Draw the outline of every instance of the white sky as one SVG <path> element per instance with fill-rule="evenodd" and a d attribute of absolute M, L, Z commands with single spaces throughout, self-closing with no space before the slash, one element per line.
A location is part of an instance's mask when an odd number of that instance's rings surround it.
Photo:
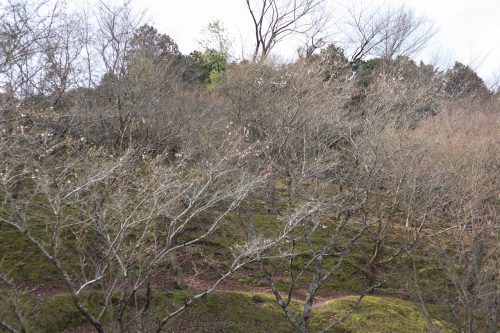
<path fill-rule="evenodd" d="M 490 82 L 500 74 L 500 0 L 385 0 L 384 3 L 397 5 L 403 3 L 409 7 L 415 9 L 416 13 L 428 17 L 438 30 L 429 47 L 418 57 L 427 62 L 432 62 L 443 67 L 452 63 L 456 60 L 472 66 L 485 80 Z M 208 23 L 217 19 L 222 22 L 233 39 L 235 47 L 234 51 L 239 57 L 243 43 L 246 54 L 250 53 L 250 46 L 252 42 L 252 23 L 245 6 L 245 0 L 136 0 L 133 6 L 146 11 L 146 20 L 153 25 L 161 32 L 170 35 L 177 43 L 184 55 L 200 47 L 197 42 L 201 38 L 200 33 Z M 296 46 L 291 42 L 276 51 L 288 57 L 295 53 Z M 333 9 L 338 8 L 343 0 L 329 0 Z"/>

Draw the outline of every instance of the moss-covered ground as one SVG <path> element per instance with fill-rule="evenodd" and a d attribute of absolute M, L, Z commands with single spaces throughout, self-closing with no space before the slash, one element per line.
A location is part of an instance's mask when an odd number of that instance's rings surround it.
<path fill-rule="evenodd" d="M 209 296 L 171 321 L 166 331 L 173 332 L 288 332 L 293 331 L 271 294 L 232 292 L 217 292 Z M 419 307 L 410 302 L 394 298 L 369 296 L 364 299 L 360 308 L 345 322 L 335 328 L 333 332 L 427 332 L 429 328 Z M 42 256 L 23 234 L 12 227 L 2 224 L 0 228 L 0 272 L 16 282 L 34 284 L 44 283 L 61 284 L 56 270 L 50 262 Z M 86 324 L 86 320 L 75 307 L 67 293 L 47 294 L 42 303 L 27 292 L 21 299 L 28 332 L 62 332 L 66 329 Z M 200 242 L 201 247 L 192 251 L 190 261 L 197 260 L 209 266 L 206 271 L 223 271 L 230 263 L 230 246 L 245 238 L 245 222 L 234 212 L 228 214 L 217 231 Z M 340 268 L 322 287 L 320 294 L 335 291 L 350 294 L 360 293 L 369 284 L 370 273 L 367 266 L 373 250 L 369 232 L 367 238 L 352 251 Z M 333 299 L 314 309 L 311 325 L 313 331 L 318 331 L 350 309 L 355 298 L 347 296 Z M 268 214 L 262 202 L 256 202 L 252 222 L 261 237 L 273 237 L 280 230 L 282 222 L 274 215 Z M 188 295 L 188 291 L 156 290 L 153 314 L 160 318 L 165 311 L 179 304 Z M 257 266 L 250 264 L 231 278 L 232 283 L 248 288 L 267 287 L 262 275 Z M 285 291 L 290 285 L 286 278 L 290 268 L 284 260 L 267 260 L 268 267 L 277 279 L 278 287 Z M 202 232 L 205 224 L 216 216 L 219 212 L 208 212 L 187 229 L 180 241 L 191 240 Z M 417 257 L 417 267 L 429 283 L 441 277 L 423 257 Z M 313 243 L 318 246 L 327 242 L 336 224 L 326 221 L 313 238 Z M 293 268 L 298 270 L 305 268 L 305 273 L 299 283 L 306 283 L 308 278 L 310 254 L 305 253 L 296 257 Z M 386 285 L 385 293 L 394 296 L 399 295 L 400 283 L 396 273 Z M 90 309 L 98 310 L 102 297 L 96 292 L 87 294 L 86 302 Z M 433 316 L 442 320 L 434 324 L 446 333 L 446 319 L 441 308 L 432 307 Z M 397 234 L 380 248 L 384 255 L 390 255 L 398 245 Z M 10 302 L 0 302 L 0 315 L 13 320 Z M 68 267 L 78 261 L 69 250 L 64 264 Z M 0 289 L 0 299 L 12 299 L 8 291 Z M 334 266 L 335 260 L 325 261 L 326 268 Z M 297 250 L 306 249 L 305 244 L 298 242 Z M 187 277 L 190 273 L 190 267 L 185 267 Z M 409 263 L 403 261 L 401 265 L 409 267 Z M 299 309 L 300 304 L 296 303 L 292 306 Z"/>
<path fill-rule="evenodd" d="M 165 328 L 165 332 L 258 332 L 267 333 L 294 332 L 271 295 L 250 293 L 224 292 L 217 292 L 210 295 L 173 319 Z M 418 307 L 411 302 L 393 298 L 367 296 L 356 311 L 344 322 L 333 328 L 332 333 L 359 332 L 385 333 L 394 332 L 429 332 L 429 325 Z M 60 294 L 50 298 L 36 310 L 27 310 L 28 316 L 27 326 L 30 332 L 42 333 L 59 332 L 75 327 L 86 324 L 85 319 L 74 306 L 68 294 Z M 316 333 L 347 312 L 358 299 L 354 295 L 331 300 L 315 308 L 311 321 L 311 331 Z M 159 318 L 184 300 L 189 294 L 183 291 L 171 291 L 162 293 L 155 293 L 153 301 L 153 315 Z M 453 332 L 448 329 L 442 309 L 435 308 L 438 318 L 434 323 L 443 332 Z M 96 309 L 94 302 L 100 298 L 92 293 L 87 296 L 87 303 L 91 309 Z M 291 308 L 298 310 L 300 304 L 294 303 Z M 89 326 L 89 332 L 93 331 Z"/>

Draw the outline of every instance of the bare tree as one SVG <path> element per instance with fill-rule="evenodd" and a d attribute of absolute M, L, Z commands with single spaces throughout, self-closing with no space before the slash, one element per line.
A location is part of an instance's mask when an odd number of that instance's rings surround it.
<path fill-rule="evenodd" d="M 414 202 L 412 210 L 409 215 L 420 215 L 417 209 L 426 209 L 425 218 L 430 220 L 434 230 L 424 245 L 432 249 L 432 261 L 429 266 L 443 273 L 443 279 L 439 285 L 427 286 L 423 281 L 418 289 L 433 288 L 442 295 L 434 300 L 446 306 L 454 319 L 456 330 L 460 332 L 474 332 L 478 331 L 495 332 L 498 328 L 499 295 L 498 268 L 498 222 L 498 201 L 495 197 L 498 193 L 498 148 L 498 115 L 477 111 L 452 109 L 427 120 L 411 135 L 411 139 L 418 144 L 425 144 L 427 153 L 417 162 L 411 164 L 421 169 L 412 188 L 428 189 L 423 193 L 413 197 Z"/>
<path fill-rule="evenodd" d="M 4 87 L 7 83 L 16 95 L 24 98 L 39 95 L 46 95 L 51 101 L 52 106 L 58 106 L 62 96 L 68 89 L 76 87 L 82 68 L 81 52 L 85 43 L 82 33 L 84 24 L 78 14 L 70 11 L 61 2 L 51 1 L 28 2 L 24 1 L 10 1 L 1 9 L 2 15 L 2 24 L 0 28 L 0 49 L 0 78 Z"/>
<path fill-rule="evenodd" d="M 392 160 L 404 147 L 391 148 L 386 146 L 392 132 L 397 130 L 392 124 L 378 118 L 348 115 L 345 107 L 353 88 L 342 76 L 325 83 L 314 64 L 301 62 L 279 69 L 273 69 L 261 64 L 251 64 L 228 73 L 223 89 L 234 102 L 233 116 L 235 122 L 244 124 L 249 128 L 251 138 L 266 142 L 265 156 L 268 161 L 269 184 L 263 195 L 267 199 L 268 213 L 278 215 L 273 236 L 261 232 L 252 218 L 253 207 L 242 208 L 242 221 L 247 227 L 250 241 L 281 235 L 282 241 L 257 253 L 260 268 L 283 313 L 297 332 L 307 332 L 315 301 L 323 288 L 334 280 L 353 253 L 362 248 L 373 248 L 373 258 L 369 266 L 386 265 L 406 254 L 411 247 L 411 241 L 387 256 L 380 253 L 385 238 L 390 234 L 385 205 L 394 205 L 392 190 L 380 190 L 387 182 L 385 174 Z M 325 330 L 345 321 L 360 303 L 365 294 L 372 292 L 384 278 L 378 276 L 369 268 L 359 267 L 370 279 L 361 291 L 360 299 L 351 310 L 339 315 Z M 304 307 L 299 311 L 295 310 L 293 300 L 299 300 Z M 275 190 L 279 182 L 281 191 Z"/>
<path fill-rule="evenodd" d="M 161 331 L 168 321 L 198 299 L 213 291 L 219 283 L 244 264 L 254 259 L 253 253 L 260 245 L 242 244 L 233 251 L 234 259 L 227 272 L 223 273 L 212 287 L 191 299 L 186 304 L 171 312 L 167 312 L 159 323 L 150 318 L 151 290 L 155 277 L 165 272 L 165 267 L 171 264 L 171 257 L 193 246 L 216 231 L 226 215 L 236 208 L 263 180 L 253 172 L 259 166 L 250 162 L 259 152 L 258 144 L 245 145 L 245 132 L 235 128 L 199 149 L 180 151 L 173 162 L 161 154 L 155 156 L 135 154 L 130 151 L 111 153 L 105 150 L 93 148 L 80 141 L 68 138 L 63 141 L 56 137 L 47 141 L 40 140 L 40 128 L 35 120 L 32 129 L 14 136 L 2 136 L 0 146 L 2 178 L 1 189 L 0 222 L 19 232 L 53 266 L 72 299 L 73 303 L 98 332 L 104 332 L 103 319 L 105 315 L 113 322 L 117 322 L 121 331 L 145 329 Z M 98 312 L 91 310 L 85 301 L 89 289 L 98 290 L 101 305 Z M 195 224 L 200 232 L 192 236 L 185 232 Z M 204 218 L 202 226 L 196 221 L 209 212 L 209 217 Z M 12 323 L 10 327 L 21 327 L 21 323 Z"/>
<path fill-rule="evenodd" d="M 304 34 L 305 41 L 303 46 L 299 47 L 298 52 L 300 58 L 306 59 L 311 57 L 316 51 L 321 49 L 329 43 L 329 26 L 331 18 L 327 15 L 323 15 L 325 16 L 318 17 L 314 20 L 312 28 Z"/>
<path fill-rule="evenodd" d="M 312 35 L 317 36 L 319 32 L 325 28 L 323 23 L 328 15 L 325 6 L 325 0 L 302 0 L 298 1 L 282 0 L 260 0 L 258 1 L 246 0 L 247 8 L 251 16 L 254 27 L 255 46 L 252 58 L 253 61 L 264 60 L 275 46 L 285 38 L 291 35 L 298 34 L 305 34 L 315 30 L 317 32 Z"/>
<path fill-rule="evenodd" d="M 126 56 L 129 49 L 132 38 L 136 30 L 140 25 L 142 17 L 135 15 L 130 7 L 130 1 L 126 1 L 122 4 L 118 6 L 109 4 L 103 1 L 101 1 L 94 15 L 97 22 L 96 40 L 95 46 L 103 64 L 105 72 L 119 78 L 126 74 Z"/>
<path fill-rule="evenodd" d="M 387 59 L 391 59 L 401 55 L 411 56 L 418 52 L 425 47 L 429 40 L 435 35 L 436 31 L 426 18 L 417 16 L 412 10 L 404 6 L 386 9 L 383 7 L 358 7 L 353 4 L 348 10 L 348 20 L 345 22 L 347 26 L 343 33 L 345 34 L 345 48 L 350 51 L 350 61 L 355 62 L 368 56 L 377 56 Z"/>

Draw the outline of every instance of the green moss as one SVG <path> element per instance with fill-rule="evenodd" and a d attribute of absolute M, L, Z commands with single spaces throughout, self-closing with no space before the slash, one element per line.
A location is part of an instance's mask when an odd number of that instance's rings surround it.
<path fill-rule="evenodd" d="M 260 332 L 290 332 L 291 328 L 272 296 L 255 294 L 216 293 L 208 297 L 172 321 L 171 332 L 188 327 L 197 332 L 210 332 L 218 330 L 247 333 L 249 326 Z M 346 322 L 338 327 L 338 332 L 425 332 L 429 327 L 417 308 L 411 303 L 388 298 L 367 297 L 359 310 Z M 42 281 L 57 281 L 58 275 L 54 268 L 21 233 L 9 226 L 0 226 L 0 270 L 17 280 Z M 200 252 L 192 252 L 202 261 L 210 257 L 210 270 L 223 269 L 231 261 L 230 247 L 245 239 L 247 221 L 241 221 L 238 215 L 233 212 L 226 216 L 217 230 L 201 242 Z M 373 251 L 373 235 L 367 232 L 333 276 L 322 286 L 321 291 L 333 290 L 358 292 L 367 285 L 365 270 Z M 61 294 L 51 298 L 37 310 L 38 316 L 28 316 L 34 332 L 56 332 L 85 323 L 85 319 L 74 306 L 68 294 Z M 323 327 L 347 310 L 355 299 L 347 297 L 336 300 L 319 309 L 315 309 L 312 324 L 314 329 Z M 156 320 L 181 303 L 190 295 L 184 291 L 155 292 L 155 300 L 151 317 Z M 266 214 L 256 214 L 251 217 L 253 224 L 261 237 L 273 237 L 281 230 L 283 222 L 274 215 Z M 444 279 L 442 271 L 433 267 L 423 256 L 417 256 L 417 267 L 420 280 L 439 287 Z M 199 216 L 178 241 L 192 240 L 205 231 L 220 212 L 212 211 Z M 233 279 L 245 286 L 267 286 L 258 267 L 249 266 L 241 270 L 242 274 L 235 275 Z M 337 221 L 325 221 L 313 236 L 313 244 L 319 247 L 328 243 Z M 307 267 L 301 284 L 307 282 L 314 265 L 307 266 L 311 258 L 311 254 L 303 253 L 296 258 L 294 268 L 298 270 Z M 266 263 L 275 276 L 285 277 L 288 273 L 287 261 L 268 259 Z M 384 256 L 392 255 L 405 239 L 396 233 L 381 250 Z M 87 303 L 94 313 L 101 306 L 102 298 L 97 294 L 89 294 Z M 335 266 L 337 258 L 332 256 L 325 259 L 324 270 Z M 297 252 L 307 251 L 306 243 L 299 240 L 296 245 Z M 284 278 L 278 280 L 277 285 L 285 291 L 289 282 Z M 409 259 L 404 259 L 401 271 L 411 271 Z M 71 260 L 72 255 L 69 250 L 64 261 L 68 264 L 78 260 Z M 388 285 L 395 289 L 399 288 L 398 281 L 389 280 Z M 35 313 L 34 308 L 26 307 L 26 313 Z M 284 184 L 278 184 L 282 192 L 287 188 Z M 72 248 L 72 239 L 68 238 L 68 248 Z M 43 216 L 42 210 L 32 215 Z M 342 236 L 349 239 L 349 230 Z M 287 250 L 290 245 L 286 243 L 282 250 Z M 296 230 L 298 240 L 302 230 Z M 256 202 L 264 208 L 265 202 Z M 340 242 L 347 241 L 341 237 Z M 408 280 L 401 277 L 400 281 Z"/>
<path fill-rule="evenodd" d="M 348 319 L 333 330 L 333 332 L 367 332 L 378 333 L 401 332 L 429 332 L 429 326 L 427 322 L 417 306 L 411 302 L 393 298 L 367 296 L 363 300 L 360 306 Z M 357 301 L 358 297 L 354 296 L 350 296 L 337 299 L 329 302 L 315 314 L 315 319 L 312 326 L 316 328 L 321 327 L 338 318 L 351 309 L 352 305 Z M 436 319 L 433 323 L 439 328 L 441 332 L 452 332 Z"/>
<path fill-rule="evenodd" d="M 33 317 L 35 311 L 32 305 L 33 301 L 32 297 L 28 294 L 15 294 L 12 290 L 8 289 L 0 289 L 0 319 L 8 323 L 16 329 L 20 330 L 21 324 L 20 326 L 19 315 L 21 321 L 25 327 L 28 327 L 29 319 Z M 16 311 L 18 312 L 19 316 L 15 315 Z M 0 326 L 0 332 L 4 332 Z"/>
<path fill-rule="evenodd" d="M 209 295 L 170 321 L 166 327 L 165 332 L 189 331 L 194 332 L 212 332 L 216 331 L 227 332 L 293 332 L 293 328 L 284 316 L 272 295 L 253 293 L 218 292 Z M 429 328 L 418 307 L 411 302 L 398 299 L 368 296 L 362 302 L 360 306 L 346 321 L 335 328 L 332 332 L 370 332 L 374 333 L 397 332 L 427 332 Z M 40 308 L 29 324 L 30 332 L 60 332 L 75 326 L 86 324 L 85 318 L 79 313 L 68 294 L 60 294 L 50 298 Z M 311 331 L 316 332 L 325 327 L 351 309 L 358 297 L 350 296 L 336 299 L 314 309 L 311 321 Z M 191 293 L 184 291 L 154 292 L 149 323 L 156 322 L 189 299 Z M 102 305 L 102 295 L 98 292 L 90 292 L 85 295 L 85 303 L 93 313 L 97 313 Z M 443 332 L 450 332 L 441 321 L 437 321 L 443 319 L 443 309 L 434 306 L 430 309 L 436 316 L 435 324 Z M 302 306 L 292 301 L 291 310 L 298 314 Z"/>
<path fill-rule="evenodd" d="M 284 317 L 276 304 L 273 296 L 248 293 L 226 293 L 222 292 L 209 295 L 193 308 L 177 317 L 166 330 L 168 332 L 178 332 L 181 328 L 185 331 L 200 332 L 250 332 L 291 332 L 293 329 Z"/>
<path fill-rule="evenodd" d="M 33 298 L 28 294 L 24 294 L 20 295 L 18 303 L 23 316 L 23 322 L 27 332 L 34 333 L 46 333 L 61 332 L 69 328 L 88 323 L 86 319 L 75 306 L 69 294 L 65 293 L 61 293 L 48 298 L 43 304 L 36 306 Z M 0 316 L 14 327 L 19 327 L 18 319 L 14 315 L 13 299 L 11 290 L 0 290 L 0 296 L 3 301 L 0 305 Z M 95 291 L 85 293 L 82 297 L 83 302 L 93 314 L 97 314 L 103 303 L 103 294 Z"/>
<path fill-rule="evenodd" d="M 35 326 L 38 327 L 37 332 L 60 332 L 68 328 L 77 326 L 86 323 L 86 319 L 77 309 L 72 301 L 71 297 L 67 294 L 60 294 L 51 298 L 41 307 L 38 318 L 35 321 Z"/>
<path fill-rule="evenodd" d="M 34 319 L 33 326 L 37 328 L 32 332 L 61 332 L 66 329 L 87 323 L 85 316 L 76 308 L 70 295 L 66 293 L 62 293 L 51 297 L 39 308 L 38 316 Z M 88 307 L 88 308 L 93 315 L 97 315 L 103 306 L 105 296 L 103 293 L 96 291 L 91 291 L 82 295 L 83 304 Z M 102 320 L 106 323 L 106 317 Z"/>
<path fill-rule="evenodd" d="M 10 226 L 3 225 L 0 229 L 0 271 L 7 274 L 15 280 L 28 280 L 33 282 L 52 281 L 57 280 L 57 272 L 53 265 L 43 257 L 35 246 L 27 240 L 25 236 Z"/>

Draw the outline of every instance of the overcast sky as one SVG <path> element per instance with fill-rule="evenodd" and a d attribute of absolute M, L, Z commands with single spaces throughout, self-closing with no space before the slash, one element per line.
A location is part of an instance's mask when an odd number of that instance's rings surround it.
<path fill-rule="evenodd" d="M 418 15 L 426 16 L 434 25 L 439 30 L 427 50 L 417 56 L 427 62 L 438 63 L 442 68 L 456 60 L 472 66 L 484 79 L 491 82 L 493 78 L 500 74 L 500 0 L 408 0 L 404 1 L 394 0 L 385 0 L 384 3 L 395 5 L 403 3 L 415 10 Z M 182 52 L 186 54 L 200 47 L 197 42 L 201 39 L 200 33 L 209 22 L 219 19 L 224 25 L 234 41 L 236 55 L 241 55 L 242 43 L 248 54 L 252 38 L 252 23 L 245 6 L 245 0 L 136 0 L 133 5 L 139 9 L 146 10 L 146 20 L 152 24 L 161 32 L 170 35 L 178 44 Z M 276 50 L 287 57 L 295 53 L 296 46 L 292 41 Z M 339 8 L 345 0 L 328 0 L 332 9 Z M 371 0 L 377 2 L 383 0 Z"/>

